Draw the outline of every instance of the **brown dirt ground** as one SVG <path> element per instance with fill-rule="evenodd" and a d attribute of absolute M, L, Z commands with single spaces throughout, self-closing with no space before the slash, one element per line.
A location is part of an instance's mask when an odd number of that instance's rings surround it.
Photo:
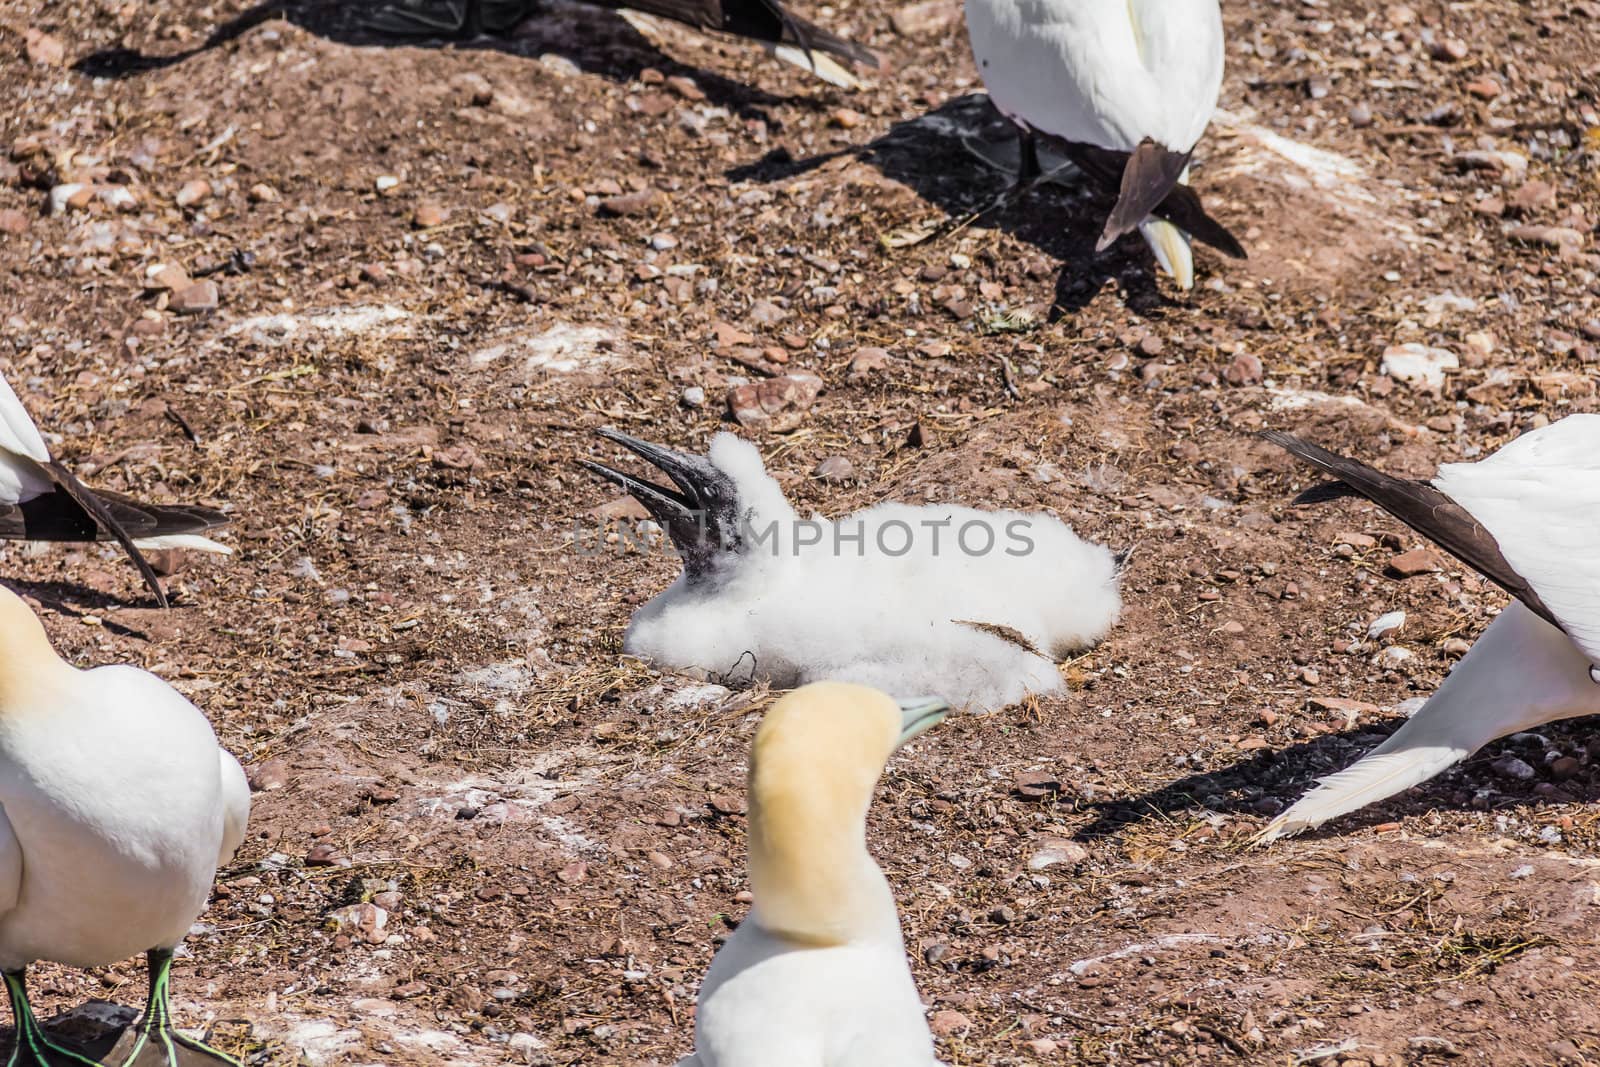
<path fill-rule="evenodd" d="M 860 94 L 831 90 L 745 46 L 570 5 L 537 15 L 508 42 L 441 48 L 362 35 L 356 5 L 11 0 L 0 12 L 0 208 L 22 213 L 0 237 L 4 370 L 89 482 L 160 498 L 226 502 L 236 519 L 232 562 L 189 561 L 171 581 L 178 607 L 156 612 L 111 549 L 7 548 L 5 579 L 35 601 L 65 656 L 146 665 L 194 697 L 258 778 L 273 778 L 178 977 L 179 1014 L 261 1064 L 668 1063 L 691 1047 L 693 991 L 727 925 L 743 913 L 742 761 L 767 693 L 718 693 L 620 660 L 627 614 L 676 573 L 670 554 L 575 553 L 567 538 L 615 496 L 573 467 L 602 424 L 689 447 L 724 425 L 728 380 L 779 363 L 821 375 L 828 389 L 792 433 L 751 431 L 794 496 L 832 513 L 886 498 L 1048 508 L 1109 545 L 1136 547 L 1124 619 L 1106 644 L 1069 666 L 1070 696 L 948 723 L 891 764 L 871 818 L 871 844 L 897 889 L 920 990 L 940 1012 L 949 1064 L 1600 1062 L 1600 754 L 1582 721 L 1499 742 L 1439 779 L 1310 837 L 1254 852 L 1247 838 L 1317 775 L 1352 760 L 1434 685 L 1504 597 L 1452 564 L 1400 581 L 1384 565 L 1416 539 L 1369 508 L 1346 504 L 1298 513 L 1284 503 L 1311 479 L 1250 433 L 1285 426 L 1411 474 L 1486 451 L 1541 420 L 1595 407 L 1598 5 L 1584 2 L 1231 2 L 1225 107 L 1193 175 L 1214 211 L 1247 239 L 1247 264 L 1199 252 L 1200 288 L 1178 295 L 1134 239 L 1094 258 L 1096 215 L 1082 193 L 1053 189 L 915 245 L 879 239 L 981 207 L 1005 182 L 956 148 L 954 126 L 987 122 L 959 20 L 901 37 L 885 5 L 845 0 L 809 13 L 879 49 L 894 66 Z M 90 973 L 41 968 L 41 1006 L 142 996 L 134 963 Z M 1450 348 L 1463 363 L 1436 395 L 1379 374 L 1385 347 L 1413 341 Z M 219 283 L 216 311 L 178 315 L 146 274 L 166 262 Z M 1374 616 L 1399 608 L 1411 659 L 1390 670 L 1348 643 Z M 70 181 L 123 186 L 135 201 L 47 213 L 47 189 Z M 388 927 L 354 942 L 328 914 L 385 893 Z M 853 461 L 855 481 L 825 486 L 807 473 L 829 454 Z M 24 58 L 31 29 L 64 44 L 59 66 Z M 1051 840 L 1082 845 L 1083 862 L 1029 867 Z M 650 189 L 640 215 L 608 216 L 600 199 Z M 887 349 L 882 369 L 848 373 L 861 346 Z M 1491 766 L 1510 753 L 1536 770 L 1526 781 Z M 180 209 L 179 189 L 202 179 L 211 197 Z M 332 845 L 336 866 L 303 863 L 316 844 Z M 1347 718 L 1311 698 L 1361 701 Z"/>

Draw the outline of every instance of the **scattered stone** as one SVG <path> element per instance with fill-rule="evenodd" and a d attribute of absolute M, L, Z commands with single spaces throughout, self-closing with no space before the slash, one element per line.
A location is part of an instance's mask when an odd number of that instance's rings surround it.
<path fill-rule="evenodd" d="M 683 99 L 693 102 L 702 102 L 707 99 L 706 94 L 692 78 L 680 75 L 667 78 L 664 85 Z"/>
<path fill-rule="evenodd" d="M 64 183 L 53 186 L 49 193 L 49 209 L 52 216 L 64 214 L 69 210 L 82 210 L 93 200 L 95 190 L 92 185 L 81 183 Z"/>
<path fill-rule="evenodd" d="M 853 380 L 858 380 L 874 372 L 885 369 L 889 360 L 889 353 L 881 347 L 865 346 L 856 349 L 849 365 L 849 377 Z"/>
<path fill-rule="evenodd" d="M 1414 342 L 1391 346 L 1384 351 L 1379 373 L 1404 382 L 1414 388 L 1422 388 L 1436 392 L 1443 387 L 1446 370 L 1458 369 L 1460 364 L 1457 356 L 1451 351 Z"/>
<path fill-rule="evenodd" d="M 1509 206 L 1525 216 L 1548 210 L 1553 210 L 1557 207 L 1556 190 L 1552 183 L 1535 179 L 1524 183 L 1510 197 Z"/>
<path fill-rule="evenodd" d="M 1307 701 L 1308 707 L 1312 710 L 1343 716 L 1348 722 L 1353 723 L 1362 715 L 1375 716 L 1380 710 L 1376 704 L 1345 698 L 1329 696 L 1310 696 Z"/>
<path fill-rule="evenodd" d="M 1237 354 L 1223 372 L 1223 377 L 1229 383 L 1236 386 L 1250 386 L 1260 384 L 1264 378 L 1264 368 L 1259 358 L 1247 352 Z"/>
<path fill-rule="evenodd" d="M 252 792 L 268 792 L 284 788 L 289 782 L 289 769 L 285 760 L 273 759 L 252 766 L 247 773 L 247 780 Z"/>
<path fill-rule="evenodd" d="M 1062 783 L 1054 772 L 1043 770 L 1030 770 L 1022 772 L 1016 777 L 1014 787 L 1016 792 L 1023 798 L 1033 800 L 1041 800 L 1062 792 Z"/>
<path fill-rule="evenodd" d="M 1409 649 L 1396 645 L 1387 647 L 1380 651 L 1374 661 L 1382 668 L 1392 670 L 1398 669 L 1415 657 Z"/>
<path fill-rule="evenodd" d="M 838 483 L 848 481 L 854 474 L 853 465 L 848 458 L 841 456 L 828 456 L 818 463 L 812 473 L 814 477 L 823 482 Z"/>
<path fill-rule="evenodd" d="M 382 944 L 387 938 L 386 928 L 389 916 L 386 910 L 372 903 L 359 903 L 337 909 L 327 914 L 327 919 L 335 931 L 356 940 L 361 940 L 371 944 Z"/>
<path fill-rule="evenodd" d="M 416 229 L 429 229 L 442 225 L 448 220 L 450 213 L 443 205 L 433 201 L 423 201 L 417 205 L 413 213 L 412 224 Z"/>
<path fill-rule="evenodd" d="M 647 189 L 642 191 L 606 197 L 600 201 L 599 208 L 602 214 L 613 216 L 637 216 L 647 214 L 656 208 L 661 195 L 654 189 Z"/>
<path fill-rule="evenodd" d="M 1087 861 L 1089 857 L 1087 849 L 1080 844 L 1065 838 L 1051 837 L 1043 840 L 1040 847 L 1028 858 L 1027 865 L 1032 870 L 1042 870 L 1057 865 L 1070 865 L 1075 867 Z"/>
<path fill-rule="evenodd" d="M 1378 640 L 1386 634 L 1400 629 L 1406 622 L 1407 616 L 1404 611 L 1397 610 L 1381 615 L 1370 624 L 1367 631 L 1368 638 L 1372 640 Z"/>
<path fill-rule="evenodd" d="M 257 203 L 274 203 L 280 199 L 280 195 L 274 187 L 265 183 L 257 183 L 250 188 L 248 196 L 251 201 Z"/>
<path fill-rule="evenodd" d="M 1515 227 L 1508 231 L 1508 236 L 1515 240 L 1561 250 L 1569 249 L 1578 250 L 1585 244 L 1585 234 L 1574 228 L 1554 226 L 1524 225 Z"/>
<path fill-rule="evenodd" d="M 713 324 L 714 344 L 718 349 L 728 349 L 753 345 L 756 339 L 754 335 L 735 326 L 725 321 L 718 321 Z"/>
<path fill-rule="evenodd" d="M 890 15 L 891 25 L 899 35 L 909 37 L 939 32 L 955 24 L 962 16 L 962 6 L 953 0 L 927 0 L 901 7 Z"/>
<path fill-rule="evenodd" d="M 1494 770 L 1503 776 L 1520 780 L 1531 780 L 1535 775 L 1535 771 L 1528 763 L 1513 755 L 1505 755 L 1495 760 L 1491 765 Z"/>
<path fill-rule="evenodd" d="M 202 203 L 211 197 L 213 190 L 211 185 L 208 181 L 201 179 L 187 181 L 177 192 L 174 199 L 177 206 L 181 208 L 189 208 Z"/>
<path fill-rule="evenodd" d="M 1563 781 L 1571 778 L 1576 775 L 1580 767 L 1580 762 L 1577 758 L 1570 756 L 1561 756 L 1551 762 L 1550 767 L 1551 776 L 1558 781 Z"/>
<path fill-rule="evenodd" d="M 29 61 L 36 65 L 58 67 L 65 63 L 66 55 L 64 44 L 53 35 L 29 27 L 23 31 L 26 54 Z"/>
<path fill-rule="evenodd" d="M 1481 100 L 1490 100 L 1500 95 L 1504 90 L 1497 80 L 1491 77 L 1484 77 L 1467 82 L 1464 87 L 1469 94 Z"/>
<path fill-rule="evenodd" d="M 206 279 L 189 285 L 172 293 L 168 303 L 169 309 L 181 314 L 199 314 L 217 309 L 220 296 L 217 284 L 213 281 Z"/>
<path fill-rule="evenodd" d="M 0 209 L 0 233 L 18 236 L 27 233 L 31 226 L 31 221 L 26 214 L 16 209 Z"/>
<path fill-rule="evenodd" d="M 587 879 L 588 869 L 587 863 L 581 860 L 575 860 L 564 865 L 557 873 L 557 879 L 564 884 L 573 885 L 582 883 Z"/>
<path fill-rule="evenodd" d="M 376 191 L 381 195 L 387 195 L 397 189 L 401 183 L 401 179 L 394 175 L 384 174 L 377 177 L 374 183 Z"/>
<path fill-rule="evenodd" d="M 1518 175 L 1525 173 L 1528 167 L 1528 158 L 1516 152 L 1501 150 L 1476 150 L 1462 153 L 1454 158 L 1459 169 L 1471 171 L 1478 170 L 1485 171 L 1497 176 L 1507 173 Z"/>
<path fill-rule="evenodd" d="M 1392 556 L 1386 568 L 1396 576 L 1402 578 L 1409 578 L 1426 573 L 1435 572 L 1442 568 L 1443 560 L 1436 551 L 1430 548 L 1420 548 Z"/>
<path fill-rule="evenodd" d="M 703 407 L 706 401 L 706 394 L 704 388 L 700 386 L 689 386 L 684 389 L 679 398 L 683 406 L 693 409 Z"/>
<path fill-rule="evenodd" d="M 304 859 L 304 865 L 308 867 L 351 867 L 351 861 L 342 855 L 334 845 L 328 842 L 321 842 L 312 846 L 308 851 Z"/>
<path fill-rule="evenodd" d="M 823 381 L 814 375 L 798 372 L 778 376 L 755 383 L 748 383 L 732 387 L 727 395 L 730 413 L 741 425 L 766 428 L 778 433 L 797 428 L 823 389 Z"/>
<path fill-rule="evenodd" d="M 726 816 L 737 815 L 744 815 L 746 811 L 746 805 L 744 800 L 736 794 L 717 794 L 709 798 L 708 804 L 712 811 L 717 814 Z"/>
<path fill-rule="evenodd" d="M 1470 52 L 1466 43 L 1456 38 L 1444 38 L 1432 41 L 1428 47 L 1430 56 L 1436 61 L 1450 63 L 1458 62 L 1466 58 Z"/>
<path fill-rule="evenodd" d="M 950 1009 L 943 1009 L 933 1013 L 929 1021 L 930 1030 L 936 1036 L 948 1037 L 967 1030 L 972 1026 L 970 1019 L 961 1012 Z"/>
<path fill-rule="evenodd" d="M 1241 623 L 1235 620 L 1230 620 L 1223 623 L 1220 628 L 1220 632 L 1232 636 L 1238 636 L 1246 633 L 1246 627 Z"/>

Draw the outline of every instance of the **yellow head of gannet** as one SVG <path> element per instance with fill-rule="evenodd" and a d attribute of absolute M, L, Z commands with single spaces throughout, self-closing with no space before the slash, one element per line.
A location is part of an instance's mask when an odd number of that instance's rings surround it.
<path fill-rule="evenodd" d="M 86 1067 L 97 1062 L 46 1035 L 31 1012 L 25 988 L 26 965 L 41 959 L 82 967 L 109 965 L 144 950 L 150 965 L 150 992 L 144 1017 L 124 1035 L 110 1061 L 129 1067 L 176 1067 L 205 1059 L 237 1066 L 237 1061 L 177 1032 L 171 1021 L 168 987 L 173 951 L 205 906 L 217 866 L 229 859 L 243 838 L 250 794 L 238 762 L 221 747 L 201 711 L 159 678 L 129 665 L 77 670 L 57 657 L 39 620 L 18 596 L 0 587 L 0 970 L 16 1020 L 16 1047 L 6 1067 Z"/>
<path fill-rule="evenodd" d="M 870 687 L 823 681 L 794 691 L 771 707 L 756 736 L 749 767 L 749 870 L 754 909 L 714 959 L 699 997 L 693 1067 L 762 1067 L 782 1048 L 785 1067 L 932 1067 L 936 1062 L 921 1003 L 910 975 L 892 892 L 866 848 L 865 825 L 874 787 L 892 752 L 945 717 L 949 706 L 931 697 L 899 702 Z"/>

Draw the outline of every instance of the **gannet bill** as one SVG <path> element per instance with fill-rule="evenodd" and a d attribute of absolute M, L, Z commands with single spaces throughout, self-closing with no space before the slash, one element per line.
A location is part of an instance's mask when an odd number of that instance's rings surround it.
<path fill-rule="evenodd" d="M 1064 687 L 1055 661 L 1101 641 L 1119 615 L 1122 556 L 1084 540 L 1052 515 L 937 505 L 881 504 L 837 519 L 801 518 L 765 469 L 756 447 L 730 433 L 717 434 L 703 457 L 651 444 L 609 429 L 599 435 L 629 449 L 665 473 L 676 488 L 659 486 L 598 463 L 583 460 L 583 466 L 634 495 L 664 529 L 685 565 L 679 579 L 635 613 L 625 635 L 624 650 L 668 669 L 697 669 L 723 678 L 765 679 L 781 689 L 828 678 L 872 685 L 890 692 L 930 687 L 957 703 L 985 711 Z"/>
<path fill-rule="evenodd" d="M 179 1033 L 172 1027 L 168 988 L 173 952 L 206 904 L 217 867 L 231 857 L 243 838 L 250 805 L 249 789 L 239 763 L 221 746 L 200 710 L 155 675 L 128 665 L 79 670 L 59 659 L 38 619 L 18 596 L 0 586 L 0 967 L 15 1015 L 17 1045 L 6 1067 L 59 1067 L 96 1062 L 47 1037 L 32 1014 L 25 989 L 25 969 L 41 959 L 78 967 L 100 967 L 146 951 L 149 965 L 150 996 L 124 1067 L 178 1067 L 177 1047 L 238 1067 L 235 1060 Z"/>
<path fill-rule="evenodd" d="M 875 786 L 892 752 L 945 717 L 949 705 L 930 698 L 899 702 L 870 687 L 823 681 L 794 691 L 772 705 L 757 732 L 748 770 L 748 866 L 753 908 L 713 958 L 699 995 L 695 1024 L 696 1052 L 677 1067 L 938 1067 L 932 1041 L 909 967 L 892 889 L 865 847 L 866 818 Z"/>
<path fill-rule="evenodd" d="M 1303 492 L 1295 503 L 1314 503 L 1349 496 L 1365 497 L 1500 585 L 1517 599 L 1491 623 L 1430 699 L 1386 741 L 1349 768 L 1326 779 L 1268 825 L 1262 836 L 1267 840 L 1308 829 L 1423 782 L 1497 738 L 1556 720 L 1600 713 L 1600 429 L 1600 414 L 1578 414 L 1526 433 L 1479 462 L 1442 465 L 1431 481 L 1401 480 L 1282 432 L 1268 431 L 1264 437 L 1337 480 Z"/>
<path fill-rule="evenodd" d="M 115 540 L 122 546 L 163 608 L 167 606 L 166 593 L 140 550 L 187 549 L 228 554 L 233 550 L 202 535 L 207 531 L 226 525 L 230 520 L 219 511 L 198 505 L 151 505 L 112 491 L 88 489 L 63 465 L 52 458 L 39 431 L 9 383 L 0 376 L 0 539 L 63 542 Z"/>
<path fill-rule="evenodd" d="M 756 41 L 778 59 L 793 64 L 838 87 L 854 89 L 861 86 L 848 65 L 877 68 L 882 64 L 874 53 L 790 12 L 776 0 L 589 0 L 600 7 L 655 16 L 709 32 L 719 32 Z M 508 32 L 540 6 L 538 0 L 463 0 L 459 7 L 451 0 L 435 3 L 410 1 L 385 7 L 370 22 L 376 29 L 403 34 L 447 35 L 470 41 L 488 32 Z"/>
<path fill-rule="evenodd" d="M 1218 0 L 965 0 L 965 16 L 972 50 L 991 100 L 1020 130 L 1023 163 L 1019 184 L 1038 176 L 1036 137 L 1058 146 L 1091 180 L 1118 197 L 1099 238 L 1097 252 L 1137 227 L 1162 266 L 1184 290 L 1194 285 L 1190 235 L 1237 259 L 1247 255 L 1237 240 L 1205 211 L 1197 194 L 1185 184 L 1193 151 L 1208 124 L 1220 92 L 1224 61 L 1223 29 Z"/>

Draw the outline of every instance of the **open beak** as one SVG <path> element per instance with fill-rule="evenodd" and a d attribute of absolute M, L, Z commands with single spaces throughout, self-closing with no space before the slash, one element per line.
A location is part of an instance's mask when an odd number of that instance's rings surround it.
<path fill-rule="evenodd" d="M 896 744 L 897 748 L 944 720 L 950 710 L 950 705 L 942 699 L 933 696 L 896 700 L 901 710 L 901 729 Z"/>
<path fill-rule="evenodd" d="M 711 556 L 738 546 L 735 510 L 737 495 L 733 480 L 705 458 L 646 442 L 611 428 L 601 428 L 597 434 L 630 450 L 666 475 L 676 488 L 658 485 L 585 458 L 579 461 L 584 468 L 619 486 L 635 497 L 664 529 L 691 571 L 709 563 Z"/>

